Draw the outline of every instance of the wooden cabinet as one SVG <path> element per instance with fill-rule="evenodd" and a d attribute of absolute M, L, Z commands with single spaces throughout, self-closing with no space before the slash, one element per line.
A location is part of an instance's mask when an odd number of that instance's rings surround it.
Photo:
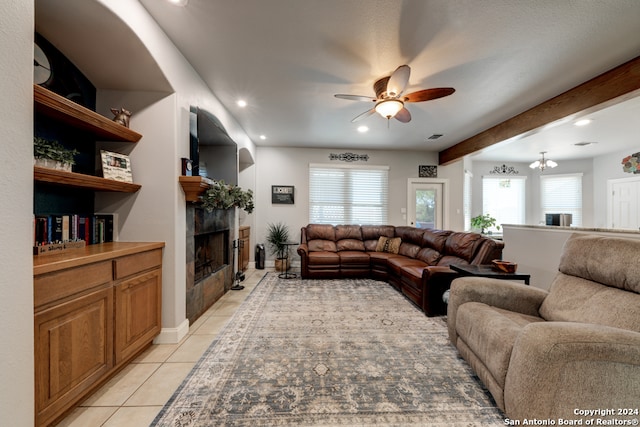
<path fill-rule="evenodd" d="M 247 270 L 250 257 L 250 226 L 240 226 L 239 229 L 239 241 L 241 242 L 240 246 L 238 250 L 238 271 L 245 271 Z"/>
<path fill-rule="evenodd" d="M 36 426 L 48 426 L 104 382 L 150 344 L 161 328 L 161 295 L 162 243 L 133 243 L 118 242 L 95 245 L 59 254 L 34 257 L 34 288 L 35 388 Z"/>
<path fill-rule="evenodd" d="M 90 387 L 106 375 L 113 367 L 113 290 L 108 287 L 74 299 L 35 314 L 35 367 L 37 421 L 44 422 L 53 418 L 83 396 Z"/>
<path fill-rule="evenodd" d="M 123 281 L 115 286 L 115 363 L 120 363 L 130 358 L 153 339 L 161 331 L 161 271 L 156 269 L 147 273 L 133 277 Z"/>

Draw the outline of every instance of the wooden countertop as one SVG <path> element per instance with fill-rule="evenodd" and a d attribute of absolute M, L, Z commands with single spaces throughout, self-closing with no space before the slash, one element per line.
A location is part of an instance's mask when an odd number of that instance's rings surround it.
<path fill-rule="evenodd" d="M 101 244 L 89 245 L 83 248 L 71 250 L 57 254 L 45 255 L 37 255 L 33 257 L 34 275 L 35 276 L 60 270 L 84 265 L 116 257 L 124 256 L 138 253 L 165 247 L 165 242 L 111 242 Z"/>

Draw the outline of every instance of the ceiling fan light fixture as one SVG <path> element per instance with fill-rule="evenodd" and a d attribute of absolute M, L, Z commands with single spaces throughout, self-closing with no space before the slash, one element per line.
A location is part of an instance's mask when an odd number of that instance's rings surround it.
<path fill-rule="evenodd" d="M 390 99 L 388 100 L 384 100 L 377 103 L 375 107 L 375 111 L 385 118 L 389 119 L 394 117 L 398 112 L 404 108 L 404 104 L 400 101 L 395 99 Z"/>
<path fill-rule="evenodd" d="M 536 169 L 536 168 L 542 171 L 547 168 L 554 168 L 558 166 L 558 165 L 555 161 L 547 159 L 546 160 L 544 156 L 546 152 L 540 152 L 541 155 L 541 159 L 535 161 L 528 166 L 532 169 Z"/>

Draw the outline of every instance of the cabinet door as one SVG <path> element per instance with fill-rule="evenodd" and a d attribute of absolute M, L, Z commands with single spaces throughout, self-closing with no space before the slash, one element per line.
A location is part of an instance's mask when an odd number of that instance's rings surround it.
<path fill-rule="evenodd" d="M 115 286 L 115 363 L 119 364 L 129 359 L 152 340 L 161 330 L 161 270 L 158 268 L 143 274 L 127 279 Z"/>
<path fill-rule="evenodd" d="M 34 315 L 35 351 L 36 409 L 36 425 L 45 425 L 75 403 L 88 388 L 108 374 L 113 365 L 113 289 L 109 287 L 91 293 Z"/>

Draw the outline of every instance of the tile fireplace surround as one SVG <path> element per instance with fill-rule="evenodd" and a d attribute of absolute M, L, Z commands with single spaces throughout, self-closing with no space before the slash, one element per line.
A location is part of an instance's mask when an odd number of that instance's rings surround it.
<path fill-rule="evenodd" d="M 188 204 L 186 211 L 186 314 L 191 324 L 226 292 L 233 286 L 233 238 L 234 210 L 216 210 L 208 212 L 200 207 Z M 203 246 L 208 242 L 216 242 L 216 247 Z"/>

